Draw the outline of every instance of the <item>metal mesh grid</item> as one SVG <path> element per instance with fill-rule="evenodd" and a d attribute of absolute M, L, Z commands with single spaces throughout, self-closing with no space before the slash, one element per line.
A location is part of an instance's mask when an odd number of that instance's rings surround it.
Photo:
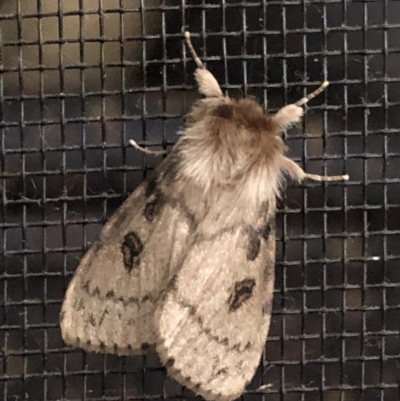
<path fill-rule="evenodd" d="M 97 235 L 104 222 L 159 161 L 142 155 L 127 145 L 130 138 L 160 149 L 174 143 L 185 112 L 197 97 L 192 76 L 194 65 L 183 45 L 182 26 L 191 30 L 195 47 L 217 79 L 231 95 L 254 95 L 272 111 L 299 98 L 326 78 L 332 83 L 329 90 L 311 103 L 302 126 L 292 130 L 285 136 L 292 157 L 312 173 L 351 174 L 349 183 L 290 185 L 278 215 L 277 276 L 273 318 L 263 362 L 243 399 L 250 400 L 399 401 L 400 297 L 400 140 L 397 132 L 400 126 L 400 1 L 294 0 L 256 1 L 68 0 L 8 0 L 0 4 L 0 20 L 2 36 L 1 117 L 1 159 L 0 172 L 2 195 L 0 230 L 2 249 L 0 267 L 0 392 L 3 400 L 93 400 L 192 399 L 194 395 L 167 377 L 156 356 L 126 358 L 89 354 L 67 348 L 61 340 L 58 317 L 65 289 L 85 250 Z M 262 384 L 270 384 L 264 396 L 256 389 Z"/>

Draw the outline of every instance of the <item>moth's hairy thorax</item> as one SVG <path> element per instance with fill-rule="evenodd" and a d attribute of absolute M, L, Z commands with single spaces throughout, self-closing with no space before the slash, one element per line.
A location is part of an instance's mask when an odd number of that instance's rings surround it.
<path fill-rule="evenodd" d="M 233 100 L 227 97 L 199 100 L 188 116 L 188 122 L 181 139 L 178 143 L 177 150 L 180 155 L 180 170 L 183 179 L 193 183 L 200 188 L 201 193 L 208 197 L 220 199 L 225 196 L 230 208 L 243 205 L 254 206 L 265 200 L 272 200 L 278 193 L 280 176 L 279 157 L 285 150 L 284 144 L 279 135 L 279 128 L 271 117 L 252 99 Z"/>

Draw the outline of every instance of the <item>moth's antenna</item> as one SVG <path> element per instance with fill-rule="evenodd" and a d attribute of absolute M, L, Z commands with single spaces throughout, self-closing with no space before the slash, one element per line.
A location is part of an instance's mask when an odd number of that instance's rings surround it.
<path fill-rule="evenodd" d="M 192 44 L 189 31 L 185 31 L 184 36 L 185 34 L 186 43 L 192 55 L 192 56 L 198 67 L 198 68 L 205 69 L 205 67 L 201 60 L 198 56 Z"/>
<path fill-rule="evenodd" d="M 218 83 L 214 76 L 208 71 L 198 56 L 191 42 L 190 35 L 191 34 L 187 31 L 184 33 L 187 45 L 196 63 L 198 68 L 196 70 L 194 75 L 199 87 L 199 92 L 208 97 L 222 97 L 223 95 Z"/>
<path fill-rule="evenodd" d="M 324 81 L 320 87 L 311 93 L 301 99 L 295 103 L 295 105 L 300 106 L 302 106 L 325 90 L 329 83 L 328 81 Z"/>
<path fill-rule="evenodd" d="M 160 151 L 151 150 L 144 148 L 137 143 L 137 142 L 132 139 L 130 140 L 129 141 L 130 145 L 132 146 L 138 150 L 146 154 L 157 156 L 164 155 L 168 153 L 166 150 Z"/>

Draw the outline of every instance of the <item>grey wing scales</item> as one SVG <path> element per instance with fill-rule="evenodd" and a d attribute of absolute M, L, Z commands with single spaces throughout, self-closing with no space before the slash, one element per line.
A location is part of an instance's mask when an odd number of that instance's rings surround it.
<path fill-rule="evenodd" d="M 273 230 L 267 225 L 258 229 L 243 226 L 222 231 L 207 238 L 198 237 L 189 250 L 177 275 L 160 303 L 155 316 L 155 325 L 157 333 L 157 350 L 172 376 L 185 385 L 208 400 L 232 400 L 239 396 L 252 378 L 258 366 L 269 328 L 274 281 L 275 240 Z"/>
<path fill-rule="evenodd" d="M 61 329 L 63 338 L 66 343 L 92 351 L 117 353 L 123 355 L 138 353 L 155 343 L 153 320 L 156 302 L 161 292 L 167 285 L 170 277 L 175 273 L 176 261 L 185 245 L 190 229 L 190 223 L 175 205 L 171 205 L 157 189 L 151 189 L 152 184 L 143 184 L 130 196 L 105 225 L 100 234 L 99 239 L 89 250 L 82 260 L 67 290 L 61 313 Z"/>

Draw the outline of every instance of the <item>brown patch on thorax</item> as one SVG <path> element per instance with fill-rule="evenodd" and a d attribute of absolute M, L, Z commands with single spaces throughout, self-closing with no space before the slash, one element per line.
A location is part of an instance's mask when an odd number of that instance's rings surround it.
<path fill-rule="evenodd" d="M 264 112 L 260 105 L 255 101 L 249 98 L 244 98 L 246 99 L 233 100 L 228 104 L 222 104 L 218 106 L 213 110 L 212 115 L 216 117 L 230 120 L 234 123 L 245 128 L 246 129 L 252 131 L 258 131 L 266 134 L 270 133 L 277 134 L 277 127 L 272 118 Z"/>
<path fill-rule="evenodd" d="M 283 153 L 285 150 L 285 146 L 279 135 L 280 131 L 272 116 L 265 112 L 262 108 L 255 100 L 248 98 L 238 100 L 227 98 L 223 98 L 218 100 L 205 99 L 197 103 L 193 108 L 189 116 L 189 124 L 197 123 L 203 120 L 206 124 L 207 129 L 202 131 L 203 140 L 207 140 L 216 153 L 227 156 L 234 161 L 242 159 L 242 163 L 244 154 L 246 157 L 246 161 L 249 166 L 259 163 L 267 162 L 272 159 L 278 153 Z"/>

